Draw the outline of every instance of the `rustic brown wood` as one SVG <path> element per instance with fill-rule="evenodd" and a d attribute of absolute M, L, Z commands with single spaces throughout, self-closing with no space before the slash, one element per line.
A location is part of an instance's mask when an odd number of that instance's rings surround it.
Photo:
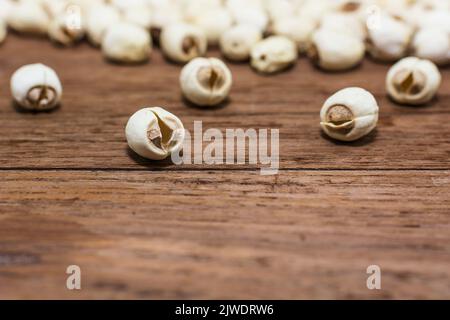
<path fill-rule="evenodd" d="M 225 117 L 209 115 L 206 111 L 205 116 L 180 116 L 192 133 L 194 120 L 202 120 L 204 129 L 217 128 L 224 132 L 226 128 L 280 128 L 280 168 L 361 169 L 432 169 L 449 169 L 450 141 L 450 114 L 442 114 L 383 116 L 378 129 L 363 139 L 353 143 L 339 143 L 326 138 L 321 133 L 316 115 L 302 115 L 296 116 L 280 114 L 275 116 L 260 115 L 247 118 L 238 115 Z M 124 128 L 129 116 L 109 117 L 106 111 L 103 115 L 76 114 L 61 116 L 54 114 L 13 114 L 0 120 L 0 147 L 7 152 L 0 153 L 1 168 L 75 168 L 98 169 L 149 169 L 182 170 L 195 168 L 200 170 L 223 168 L 233 169 L 250 167 L 231 165 L 187 165 L 178 166 L 172 165 L 170 160 L 159 162 L 142 159 L 129 150 L 124 133 Z"/>
<path fill-rule="evenodd" d="M 0 256 L 0 297 L 89 298 L 413 298 L 449 298 L 450 257 L 449 208 L 450 172 L 334 171 L 285 171 L 277 176 L 264 177 L 252 172 L 140 172 L 13 171 L 4 173 L 1 183 Z M 80 265 L 85 279 L 81 293 L 74 293 L 65 289 L 65 268 L 72 264 Z M 380 265 L 383 271 L 382 290 L 377 293 L 366 288 L 366 267 L 372 264 Z"/>
<path fill-rule="evenodd" d="M 189 298 L 450 298 L 450 108 L 450 69 L 442 70 L 444 81 L 437 99 L 425 107 L 404 107 L 393 104 L 385 95 L 384 79 L 388 66 L 366 60 L 359 69 L 341 74 L 320 73 L 303 58 L 291 71 L 271 77 L 257 75 L 245 64 L 231 65 L 235 81 L 231 99 L 225 106 L 212 110 L 197 109 L 182 101 L 177 83 L 180 66 L 166 62 L 156 49 L 149 64 L 131 67 L 105 63 L 98 51 L 85 44 L 71 49 L 56 48 L 44 40 L 11 36 L 0 50 L 0 298 Z M 171 165 L 168 161 L 160 163 L 143 160 L 128 150 L 124 136 L 124 126 L 130 114 L 145 105 L 161 105 L 180 116 L 188 129 L 192 129 L 194 120 L 202 120 L 205 128 L 280 128 L 281 172 L 275 176 L 260 176 L 256 166 Z M 321 135 L 318 125 L 318 112 L 324 100 L 335 91 L 349 85 L 363 86 L 375 94 L 381 106 L 381 118 L 377 131 L 356 143 L 336 143 Z M 10 102 L 9 77 L 18 66 L 34 62 L 43 62 L 57 69 L 64 86 L 63 107 L 49 113 L 34 114 L 17 110 Z M 82 291 L 67 291 L 65 268 L 71 264 L 80 264 L 83 276 Z M 382 269 L 382 291 L 371 291 L 366 288 L 366 267 L 377 263 Z"/>

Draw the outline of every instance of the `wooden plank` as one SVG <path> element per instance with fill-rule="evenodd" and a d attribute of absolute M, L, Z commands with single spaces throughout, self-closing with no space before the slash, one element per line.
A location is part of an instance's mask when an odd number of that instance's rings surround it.
<path fill-rule="evenodd" d="M 18 171 L 3 171 L 0 185 L 0 298 L 266 298 L 402 298 L 450 298 L 450 215 L 450 171 L 285 171 L 276 176 L 261 176 L 255 172 L 240 171 L 152 172 Z M 70 263 L 82 267 L 82 290 L 74 293 L 65 289 L 65 269 Z M 366 267 L 372 264 L 380 265 L 382 272 L 382 291 L 371 291 L 366 288 Z"/>
<path fill-rule="evenodd" d="M 241 116 L 219 117 L 206 114 L 199 118 L 188 115 L 182 117 L 187 129 L 193 134 L 194 121 L 202 119 L 204 131 L 209 128 L 218 128 L 225 134 L 226 128 L 265 128 L 280 128 L 280 168 L 361 169 L 449 169 L 450 143 L 450 126 L 444 124 L 450 122 L 450 114 L 442 114 L 382 116 L 378 130 L 361 140 L 353 143 L 341 143 L 330 140 L 321 133 L 316 115 L 303 115 L 294 120 L 292 116 L 282 114 L 276 117 L 254 116 L 247 118 Z M 264 166 L 237 165 L 199 165 L 187 164 L 175 167 L 170 160 L 160 162 L 150 161 L 140 158 L 129 149 L 124 134 L 124 128 L 128 117 L 123 115 L 114 117 L 95 118 L 88 114 L 71 117 L 62 113 L 33 115 L 29 114 L 14 114 L 3 117 L 0 121 L 0 149 L 6 151 L 0 154 L 0 168 L 58 168 L 119 169 L 151 169 L 182 170 L 195 168 L 201 170 L 226 168 L 230 169 L 260 167 Z"/>

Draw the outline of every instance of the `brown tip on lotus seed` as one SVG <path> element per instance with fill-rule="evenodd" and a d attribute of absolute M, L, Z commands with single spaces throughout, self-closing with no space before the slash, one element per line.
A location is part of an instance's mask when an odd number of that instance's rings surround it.
<path fill-rule="evenodd" d="M 62 34 L 66 36 L 67 38 L 71 40 L 75 40 L 76 36 L 76 29 L 70 28 L 67 25 L 63 24 L 65 25 L 61 26 L 61 30 Z"/>
<path fill-rule="evenodd" d="M 374 44 L 372 39 L 370 38 L 372 37 L 367 37 L 364 39 L 364 43 L 365 45 L 367 50 L 370 51 L 374 51 Z"/>
<path fill-rule="evenodd" d="M 349 1 L 350 2 L 346 2 L 341 8 L 341 11 L 346 12 L 353 12 L 359 9 L 361 5 L 359 2 Z"/>
<path fill-rule="evenodd" d="M 164 151 L 171 149 L 169 148 L 177 142 L 173 141 L 174 135 L 174 131 L 159 117 L 157 113 L 153 112 L 153 113 L 157 119 L 157 124 L 148 128 L 147 132 L 147 136 L 148 140 L 154 144 L 158 148 Z"/>
<path fill-rule="evenodd" d="M 318 50 L 316 45 L 315 44 L 311 44 L 308 49 L 307 52 L 308 57 L 310 58 L 313 64 L 319 64 L 320 59 Z"/>
<path fill-rule="evenodd" d="M 335 105 L 331 107 L 330 107 L 327 112 L 327 121 L 337 125 L 348 122 L 353 120 L 353 114 L 349 108 L 345 106 L 341 105 Z"/>
<path fill-rule="evenodd" d="M 152 142 L 154 145 L 160 149 L 163 149 L 162 144 L 162 139 L 160 130 L 153 128 L 149 128 L 147 132 L 147 136 L 148 140 Z"/>
<path fill-rule="evenodd" d="M 212 91 L 219 89 L 222 87 L 225 81 L 225 77 L 223 71 L 220 67 L 214 66 L 210 66 L 208 67 L 204 67 L 200 68 L 197 75 L 199 83 L 205 88 L 206 88 Z"/>
<path fill-rule="evenodd" d="M 332 130 L 342 131 L 346 133 L 353 129 L 354 125 L 354 116 L 352 112 L 348 107 L 341 105 L 334 105 L 329 108 L 326 115 L 326 123 L 323 123 Z"/>
<path fill-rule="evenodd" d="M 182 51 L 187 55 L 192 56 L 196 56 L 199 54 L 200 50 L 199 51 L 199 46 L 196 39 L 193 37 L 189 36 L 185 38 L 184 39 L 182 43 Z"/>
<path fill-rule="evenodd" d="M 420 93 L 425 88 L 425 84 L 426 80 L 425 76 L 421 71 L 416 71 L 402 70 L 395 75 L 393 81 L 394 86 L 399 93 L 411 95 L 415 95 Z"/>
<path fill-rule="evenodd" d="M 72 38 L 70 37 L 72 36 L 70 32 L 66 26 L 61 26 L 61 30 L 60 28 L 62 34 L 68 38 Z"/>
<path fill-rule="evenodd" d="M 162 29 L 158 27 L 151 27 L 150 32 L 152 38 L 155 44 L 159 44 L 160 34 L 161 36 Z"/>
<path fill-rule="evenodd" d="M 26 99 L 31 106 L 36 109 L 44 109 L 48 106 L 54 103 L 54 101 L 56 98 L 56 93 L 54 89 L 46 86 L 37 86 L 30 89 L 27 94 Z"/>

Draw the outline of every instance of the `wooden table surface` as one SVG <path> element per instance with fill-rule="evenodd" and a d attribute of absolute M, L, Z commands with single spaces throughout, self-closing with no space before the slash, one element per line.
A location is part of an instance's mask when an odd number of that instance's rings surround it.
<path fill-rule="evenodd" d="M 258 75 L 245 64 L 229 64 L 235 79 L 230 102 L 221 108 L 203 110 L 187 105 L 181 98 L 178 82 L 180 66 L 165 62 L 158 50 L 154 50 L 150 64 L 138 66 L 122 66 L 106 63 L 99 52 L 85 44 L 71 49 L 57 48 L 45 40 L 10 36 L 0 51 L 0 298 L 80 298 L 195 299 L 226 298 L 275 299 L 332 298 L 450 298 L 450 69 L 443 70 L 443 82 L 436 100 L 424 107 L 406 107 L 395 105 L 385 95 L 384 78 L 389 66 L 365 60 L 358 70 L 336 74 L 319 72 L 303 58 L 290 71 L 271 77 Z M 134 155 L 127 147 L 124 130 L 128 117 L 141 107 L 161 105 L 180 117 L 187 129 L 192 130 L 194 120 L 203 120 L 203 128 L 280 128 L 280 171 L 278 175 L 261 176 L 257 165 L 173 165 L 169 161 L 151 162 Z M 372 92 L 380 103 L 380 120 L 377 130 L 359 142 L 337 143 L 323 136 L 319 127 L 319 110 L 325 99 L 336 91 L 346 86 L 361 86 Z M 63 105 L 53 112 L 34 114 L 13 108 L 9 87 L 10 76 L 20 65 L 42 61 L 57 70 L 64 87 Z M 77 264 L 82 269 L 82 291 L 69 291 L 66 287 L 66 267 Z M 382 273 L 382 290 L 368 290 L 366 268 L 370 265 L 379 265 Z"/>

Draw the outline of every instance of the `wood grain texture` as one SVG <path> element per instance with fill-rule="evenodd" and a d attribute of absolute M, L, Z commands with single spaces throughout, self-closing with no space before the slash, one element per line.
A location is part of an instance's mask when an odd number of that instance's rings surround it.
<path fill-rule="evenodd" d="M 44 40 L 10 36 L 0 50 L 0 298 L 133 298 L 144 299 L 245 298 L 290 299 L 313 298 L 450 298 L 450 71 L 442 70 L 444 80 L 437 99 L 427 106 L 415 108 L 395 105 L 385 96 L 384 79 L 388 66 L 366 60 L 360 68 L 343 74 L 324 73 L 315 69 L 303 58 L 288 72 L 271 77 L 257 75 L 245 64 L 230 64 L 235 82 L 230 102 L 220 108 L 207 111 L 195 108 L 182 101 L 177 83 L 181 66 L 167 63 L 156 49 L 149 64 L 127 67 L 105 63 L 99 52 L 85 45 L 70 49 L 56 48 Z M 203 128 L 280 128 L 281 172 L 275 176 L 260 176 L 255 166 L 172 165 L 168 161 L 156 163 L 136 156 L 128 149 L 124 136 L 124 127 L 129 116 L 141 106 L 161 105 L 178 115 L 190 131 L 195 120 L 203 120 Z M 362 140 L 352 143 L 336 143 L 320 134 L 318 114 L 323 101 L 337 90 L 350 85 L 361 86 L 374 93 L 382 108 L 378 130 Z M 35 114 L 14 109 L 10 101 L 9 78 L 17 67 L 32 62 L 43 62 L 56 69 L 64 85 L 64 104 L 54 112 Z M 72 263 L 82 267 L 83 288 L 79 293 L 65 289 L 65 269 Z M 366 267 L 371 264 L 380 264 L 383 274 L 381 292 L 366 289 Z"/>
<path fill-rule="evenodd" d="M 448 215 L 450 183 L 449 172 L 424 172 L 286 171 L 277 176 L 264 177 L 252 172 L 198 172 L 194 173 L 120 172 L 111 173 L 58 171 L 29 172 L 13 171 L 3 175 L 0 188 L 6 191 L 0 197 L 0 232 L 2 239 L 0 246 L 0 297 L 34 297 L 55 298 L 278 298 L 282 299 L 317 298 L 450 298 L 450 240 Z M 74 293 L 65 289 L 65 267 L 75 263 L 82 268 L 85 279 L 82 292 Z M 367 265 L 378 264 L 383 269 L 382 290 L 375 293 L 365 287 Z"/>

